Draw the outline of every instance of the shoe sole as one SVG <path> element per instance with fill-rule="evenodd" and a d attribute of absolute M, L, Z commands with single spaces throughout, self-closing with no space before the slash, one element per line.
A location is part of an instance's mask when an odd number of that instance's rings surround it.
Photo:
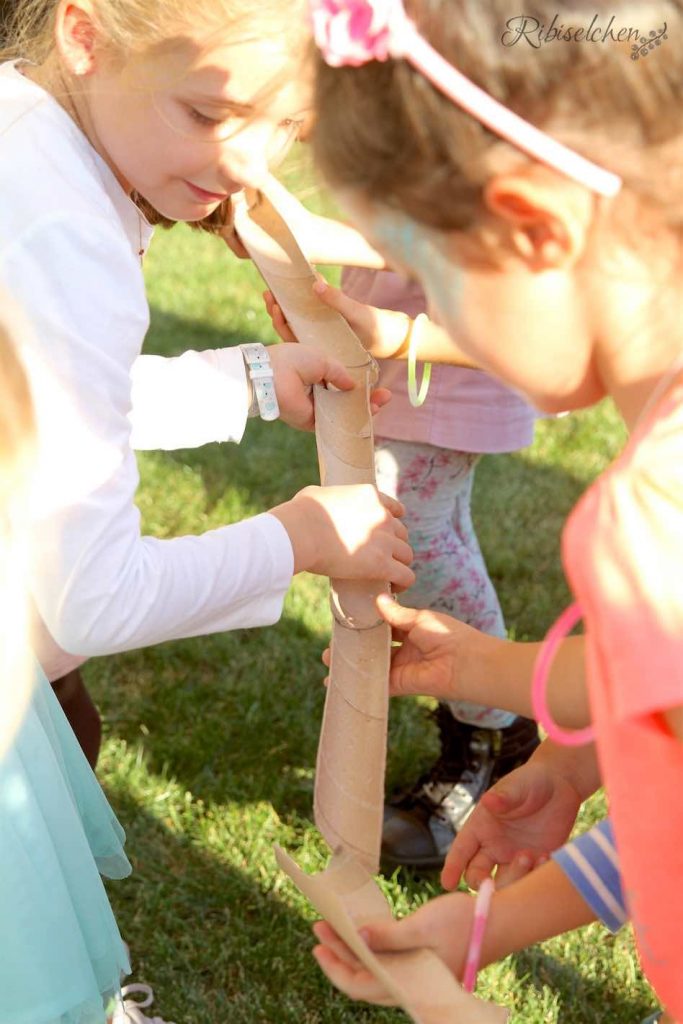
<path fill-rule="evenodd" d="M 398 868 L 404 868 L 408 870 L 419 871 L 440 871 L 445 863 L 445 858 L 428 858 L 414 859 L 409 862 L 403 860 L 399 860 L 381 854 L 380 867 L 382 873 L 392 873 Z"/>

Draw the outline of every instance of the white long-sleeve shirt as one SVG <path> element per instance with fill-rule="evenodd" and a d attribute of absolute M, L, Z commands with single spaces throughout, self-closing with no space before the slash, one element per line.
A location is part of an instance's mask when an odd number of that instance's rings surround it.
<path fill-rule="evenodd" d="M 59 104 L 8 64 L 0 66 L 0 279 L 27 314 L 34 332 L 21 344 L 37 414 L 39 449 L 32 514 L 34 562 L 31 585 L 36 610 L 49 635 L 38 637 L 38 657 L 52 679 L 84 658 L 217 631 L 269 624 L 278 619 L 293 569 L 292 545 L 280 521 L 267 513 L 199 535 L 163 540 L 142 536 L 134 498 L 139 479 L 133 447 L 168 449 L 241 439 L 247 416 L 247 391 L 243 360 L 238 348 L 187 353 L 174 359 L 139 355 L 149 321 L 139 256 L 152 232 L 105 164 Z"/>

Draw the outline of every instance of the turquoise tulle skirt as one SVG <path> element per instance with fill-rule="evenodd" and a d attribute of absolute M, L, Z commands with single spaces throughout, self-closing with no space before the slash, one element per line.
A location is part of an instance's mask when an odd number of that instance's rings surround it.
<path fill-rule="evenodd" d="M 128 959 L 100 875 L 121 879 L 132 870 L 123 850 L 124 835 L 44 675 L 39 673 L 29 710 L 9 750 L 0 759 L 0 1024 L 103 1024 L 106 1005 L 119 988 L 121 972 L 129 973 Z"/>

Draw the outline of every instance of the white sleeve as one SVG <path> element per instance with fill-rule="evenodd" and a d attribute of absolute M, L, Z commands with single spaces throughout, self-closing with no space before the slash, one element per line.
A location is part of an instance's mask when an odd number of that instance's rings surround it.
<path fill-rule="evenodd" d="M 172 449 L 196 447 L 215 441 L 240 441 L 244 432 L 248 409 L 248 391 L 244 361 L 239 347 L 200 351 L 189 351 L 177 357 L 142 355 L 134 362 L 132 369 L 131 445 L 135 449 Z"/>
<path fill-rule="evenodd" d="M 120 232 L 105 221 L 54 215 L 5 248 L 1 272 L 9 289 L 28 313 L 35 335 L 22 347 L 32 389 L 38 425 L 39 453 L 33 504 L 34 562 L 31 585 L 37 609 L 57 643 L 70 653 L 95 656 L 177 638 L 277 621 L 293 569 L 293 554 L 287 533 L 275 517 L 265 514 L 197 536 L 163 540 L 141 536 L 139 514 L 134 502 L 138 481 L 136 461 L 130 445 L 131 369 L 139 354 L 148 318 L 140 269 Z"/>

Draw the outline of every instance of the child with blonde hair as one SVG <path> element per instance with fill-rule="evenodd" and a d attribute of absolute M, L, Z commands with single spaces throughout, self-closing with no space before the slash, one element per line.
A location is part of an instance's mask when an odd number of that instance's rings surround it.
<path fill-rule="evenodd" d="M 312 385 L 321 383 L 347 390 L 354 385 L 343 365 L 300 347 L 251 344 L 166 358 L 140 355 L 149 320 L 141 263 L 152 233 L 146 212 L 156 220 L 225 223 L 231 194 L 246 185 L 256 186 L 294 139 L 310 101 L 301 63 L 304 43 L 291 1 L 275 0 L 16 0 L 0 81 L 0 278 L 25 310 L 33 331 L 20 344 L 35 406 L 38 441 L 31 532 L 30 592 L 35 611 L 34 649 L 49 679 L 63 677 L 87 658 L 178 638 L 276 622 L 292 575 L 303 570 L 344 578 L 386 579 L 403 589 L 414 580 L 400 503 L 367 486 L 308 488 L 263 514 L 195 536 L 160 539 L 142 536 L 134 499 L 138 478 L 134 449 L 191 447 L 213 441 L 240 441 L 249 414 L 310 430 L 313 420 Z"/>
<path fill-rule="evenodd" d="M 683 613 L 680 533 L 683 522 L 683 351 L 681 283 L 681 162 L 683 158 L 683 71 L 673 44 L 683 27 L 683 5 L 677 0 L 646 6 L 634 3 L 534 3 L 524 16 L 507 0 L 477 6 L 465 0 L 379 4 L 322 0 L 313 4 L 316 38 L 322 52 L 317 71 L 315 152 L 344 209 L 393 264 L 414 275 L 425 287 L 431 309 L 449 332 L 455 362 L 462 352 L 549 412 L 588 405 L 610 394 L 632 434 L 623 454 L 590 488 L 568 520 L 563 539 L 564 564 L 578 603 L 553 632 L 553 645 L 582 611 L 587 634 L 560 642 L 551 675 L 552 711 L 563 727 L 593 727 L 619 860 L 625 909 L 633 924 L 643 969 L 674 1020 L 683 1020 L 683 896 L 679 882 L 683 872 Z M 569 740 L 545 714 L 542 675 L 536 676 L 532 706 L 530 681 L 539 646 L 493 639 L 449 618 L 382 603 L 383 613 L 403 642 L 392 668 L 392 691 L 481 700 L 527 714 L 536 708 L 558 739 Z M 606 867 L 577 874 L 559 857 L 494 896 L 489 928 L 495 955 L 604 912 L 589 885 Z M 465 896 L 454 893 L 419 911 L 441 953 L 457 972 L 462 969 L 462 942 L 445 925 Z M 590 752 L 566 760 L 561 746 L 544 746 L 545 763 L 531 758 L 546 780 L 562 764 L 571 780 L 598 786 Z M 320 960 L 349 990 L 359 971 L 325 929 Z M 606 825 L 593 844 L 617 862 Z M 552 834 L 553 785 L 540 829 Z M 620 886 L 601 887 L 618 911 Z M 576 888 L 565 915 L 557 896 Z M 564 30 L 549 36 L 554 14 Z M 456 300 L 452 281 L 457 266 L 460 283 Z M 530 780 L 531 763 L 518 771 Z"/>

